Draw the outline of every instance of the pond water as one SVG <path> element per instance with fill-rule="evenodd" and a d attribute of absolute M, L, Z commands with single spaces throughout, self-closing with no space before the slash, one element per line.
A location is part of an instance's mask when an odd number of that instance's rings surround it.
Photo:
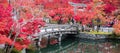
<path fill-rule="evenodd" d="M 61 44 L 49 45 L 45 48 L 39 49 L 41 50 L 36 51 L 36 53 L 120 53 L 120 40 L 116 39 L 106 39 L 96 40 L 84 39 L 72 37 L 66 37 L 66 38 L 62 40 Z"/>

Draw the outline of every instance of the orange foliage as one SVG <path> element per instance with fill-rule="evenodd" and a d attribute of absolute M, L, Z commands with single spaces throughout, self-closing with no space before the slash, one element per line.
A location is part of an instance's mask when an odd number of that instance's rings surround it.
<path fill-rule="evenodd" d="M 4 7 L 8 6 L 9 2 L 8 4 L 7 0 L 0 0 L 0 5 L 1 3 Z"/>
<path fill-rule="evenodd" d="M 120 34 L 120 21 L 118 21 L 114 26 L 115 30 L 114 30 L 116 34 Z"/>

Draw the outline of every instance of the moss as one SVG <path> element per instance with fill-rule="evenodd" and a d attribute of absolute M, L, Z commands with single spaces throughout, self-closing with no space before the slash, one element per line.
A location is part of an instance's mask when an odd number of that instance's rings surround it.
<path fill-rule="evenodd" d="M 19 51 L 14 48 L 13 48 L 11 52 L 12 53 L 21 53 L 21 51 Z M 4 53 L 3 49 L 0 49 L 0 53 Z"/>
<path fill-rule="evenodd" d="M 57 21 L 51 20 L 50 23 L 53 24 L 57 24 Z"/>
<path fill-rule="evenodd" d="M 26 49 L 26 53 L 35 53 L 35 50 L 30 49 Z"/>
<path fill-rule="evenodd" d="M 109 38 L 119 38 L 120 36 L 120 35 L 114 33 L 114 32 L 111 34 L 109 34 Z"/>
<path fill-rule="evenodd" d="M 29 44 L 28 50 L 33 50 L 37 49 L 35 45 L 31 44 L 30 46 Z"/>
<path fill-rule="evenodd" d="M 0 49 L 0 53 L 3 53 L 3 49 Z"/>
<path fill-rule="evenodd" d="M 94 31 L 90 31 L 92 32 L 87 32 L 85 33 L 92 34 L 113 34 L 108 32 L 104 32 L 98 31 L 100 32 Z"/>
<path fill-rule="evenodd" d="M 19 51 L 14 48 L 13 49 L 11 52 L 12 53 L 21 53 L 21 51 Z"/>

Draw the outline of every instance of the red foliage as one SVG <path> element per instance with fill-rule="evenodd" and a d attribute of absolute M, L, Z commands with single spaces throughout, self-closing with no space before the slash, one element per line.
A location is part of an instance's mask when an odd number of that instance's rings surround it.
<path fill-rule="evenodd" d="M 24 39 L 23 41 L 24 45 L 28 45 L 32 42 L 28 39 Z"/>
<path fill-rule="evenodd" d="M 63 24 L 68 22 L 69 19 L 65 17 L 61 19 L 63 20 L 63 22 L 62 20 Z"/>
<path fill-rule="evenodd" d="M 52 10 L 50 11 L 49 12 L 50 17 L 51 16 L 55 16 L 56 13 Z"/>
<path fill-rule="evenodd" d="M 1 35 L 0 33 L 0 44 L 3 44 L 8 43 L 10 46 L 12 44 L 12 40 L 8 38 L 4 35 Z"/>
<path fill-rule="evenodd" d="M 6 6 L 0 4 L 0 44 L 7 44 L 12 45 L 13 41 L 17 35 L 18 33 L 18 35 L 17 39 L 21 39 L 22 40 L 22 44 L 20 40 L 14 43 L 16 44 L 14 45 L 16 49 L 20 50 L 24 48 L 27 48 L 31 42 L 28 38 L 27 40 L 29 34 L 30 37 L 31 36 L 36 33 L 39 32 L 40 32 L 39 29 L 40 27 L 44 26 L 45 23 L 39 18 L 34 18 L 33 19 L 32 14 L 26 14 L 27 18 L 28 18 L 30 19 L 25 19 L 21 18 L 17 20 L 14 20 L 12 17 L 12 7 L 10 5 Z M 11 33 L 11 37 L 9 39 L 9 37 Z"/>
<path fill-rule="evenodd" d="M 120 35 L 120 21 L 118 21 L 114 26 L 115 30 L 114 30 L 116 34 Z"/>
<path fill-rule="evenodd" d="M 4 7 L 3 5 L 0 5 L 0 33 L 4 35 L 6 35 L 10 32 L 8 32 L 10 29 L 13 23 L 13 21 L 11 17 L 11 6 Z"/>
<path fill-rule="evenodd" d="M 50 40 L 50 44 L 53 45 L 57 43 L 58 43 L 57 39 L 52 39 L 54 40 Z"/>
<path fill-rule="evenodd" d="M 19 37 L 23 39 L 26 39 L 28 35 L 24 34 L 19 34 Z"/>
<path fill-rule="evenodd" d="M 43 26 L 44 26 L 45 23 L 40 19 L 35 19 L 35 20 L 31 22 L 31 21 L 26 23 L 26 24 L 21 27 L 21 32 L 27 34 L 28 35 L 33 34 L 37 31 L 35 30 L 39 31 L 39 28 Z M 29 26 L 29 27 L 28 28 L 28 26 Z"/>
<path fill-rule="evenodd" d="M 35 3 L 36 5 L 43 4 L 44 0 L 35 0 Z"/>
<path fill-rule="evenodd" d="M 72 0 L 72 2 L 79 3 L 88 3 L 94 1 L 92 0 Z"/>
<path fill-rule="evenodd" d="M 19 42 L 15 42 L 15 48 L 18 50 L 22 50 L 23 48 L 21 44 Z"/>
<path fill-rule="evenodd" d="M 5 40 L 6 36 L 5 35 L 1 35 L 0 33 L 0 44 L 5 44 L 7 42 L 5 41 L 6 39 Z"/>
<path fill-rule="evenodd" d="M 65 8 L 59 7 L 61 8 L 53 9 L 49 12 L 49 16 L 51 16 L 53 20 L 58 21 L 61 19 L 63 22 L 61 23 L 67 23 L 69 19 L 71 19 L 73 17 L 74 13 L 71 7 Z"/>
<path fill-rule="evenodd" d="M 76 22 L 80 22 L 81 18 L 81 16 L 77 15 L 75 17 L 74 15 L 74 20 L 75 18 Z"/>
<path fill-rule="evenodd" d="M 56 21 L 60 20 L 60 17 L 59 16 L 56 16 L 52 19 Z"/>
<path fill-rule="evenodd" d="M 110 12 L 115 11 L 116 7 L 111 4 L 105 4 L 104 8 L 103 6 L 105 13 L 112 13 Z"/>
<path fill-rule="evenodd" d="M 115 5 L 120 5 L 120 1 L 118 0 L 101 0 L 105 3 L 109 3 Z"/>

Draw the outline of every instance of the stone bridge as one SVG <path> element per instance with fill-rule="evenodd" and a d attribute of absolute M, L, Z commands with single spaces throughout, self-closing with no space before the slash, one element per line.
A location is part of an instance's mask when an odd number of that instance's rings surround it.
<path fill-rule="evenodd" d="M 61 41 L 64 37 L 62 36 L 67 36 L 64 34 L 78 34 L 80 29 L 78 24 L 70 24 L 72 25 L 68 24 L 46 24 L 46 26 L 42 28 L 40 28 L 41 32 L 39 33 L 38 34 L 36 39 L 40 39 L 38 41 L 40 42 L 38 43 L 39 45 L 41 40 L 44 36 L 45 37 L 49 40 L 51 37 L 56 37 L 60 43 Z"/>

